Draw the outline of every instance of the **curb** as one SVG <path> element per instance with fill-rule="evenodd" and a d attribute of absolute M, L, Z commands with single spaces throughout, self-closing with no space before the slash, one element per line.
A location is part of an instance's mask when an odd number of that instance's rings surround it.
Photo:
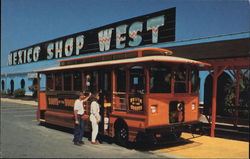
<path fill-rule="evenodd" d="M 8 102 L 12 103 L 23 104 L 32 106 L 37 107 L 38 106 L 38 102 L 34 101 L 30 101 L 18 99 L 13 99 L 5 98 L 1 98 L 1 102 Z"/>

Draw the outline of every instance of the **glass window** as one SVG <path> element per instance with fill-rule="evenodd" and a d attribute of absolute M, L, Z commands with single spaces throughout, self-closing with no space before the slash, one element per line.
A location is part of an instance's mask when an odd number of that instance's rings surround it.
<path fill-rule="evenodd" d="M 56 80 L 55 85 L 55 90 L 62 90 L 62 74 L 60 73 L 56 73 L 55 76 L 55 82 Z"/>
<path fill-rule="evenodd" d="M 96 82 L 98 81 L 96 81 L 97 77 L 97 72 L 86 72 L 85 75 L 86 87 L 86 91 L 89 91 L 93 93 L 98 91 Z"/>
<path fill-rule="evenodd" d="M 67 72 L 65 73 L 64 74 L 64 90 L 66 91 L 70 91 L 72 88 L 72 84 L 71 86 L 72 82 L 72 74 Z"/>
<path fill-rule="evenodd" d="M 133 93 L 144 93 L 145 87 L 145 81 L 144 70 L 142 66 L 133 66 L 132 68 L 131 66 L 130 73 L 130 92 Z"/>
<path fill-rule="evenodd" d="M 116 70 L 116 80 L 117 90 L 115 91 L 120 92 L 126 92 L 126 71 L 119 68 L 119 69 Z"/>
<path fill-rule="evenodd" d="M 74 90 L 77 91 L 82 91 L 82 81 L 81 72 L 75 72 L 73 73 L 74 85 Z"/>
<path fill-rule="evenodd" d="M 115 102 L 114 109 L 120 111 L 126 111 L 127 109 L 126 102 L 127 104 L 126 97 L 126 70 L 123 68 L 119 68 L 115 70 L 116 80 L 116 90 L 118 93 L 114 96 L 116 96 L 115 98 Z"/>
<path fill-rule="evenodd" d="M 198 93 L 199 89 L 200 81 L 199 76 L 199 72 L 196 70 L 191 70 L 191 92 L 194 93 Z"/>
<path fill-rule="evenodd" d="M 153 93 L 170 93 L 171 91 L 171 69 L 170 67 L 162 66 L 158 66 L 154 67 L 151 67 L 150 70 L 150 92 Z"/>
<path fill-rule="evenodd" d="M 47 87 L 47 90 L 53 90 L 53 78 L 52 74 L 47 74 L 46 77 L 46 81 L 47 85 L 46 83 Z"/>
<path fill-rule="evenodd" d="M 103 75 L 100 76 L 103 76 L 102 82 L 100 82 L 100 89 L 103 89 L 104 92 L 110 92 L 111 90 L 111 73 L 109 72 L 104 72 Z"/>
<path fill-rule="evenodd" d="M 175 84 L 175 89 L 174 87 L 175 93 L 186 93 L 187 91 L 187 79 L 186 81 L 187 77 L 186 78 L 187 74 L 187 71 L 185 67 L 183 66 L 185 65 L 180 65 L 176 71 L 174 72 Z"/>

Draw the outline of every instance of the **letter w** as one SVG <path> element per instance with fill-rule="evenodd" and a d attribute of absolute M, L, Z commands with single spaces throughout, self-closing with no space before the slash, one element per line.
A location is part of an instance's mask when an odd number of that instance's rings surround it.
<path fill-rule="evenodd" d="M 112 34 L 113 28 L 111 28 L 109 29 L 103 30 L 98 33 L 99 43 L 99 47 L 100 51 L 106 51 L 110 49 L 111 38 Z"/>

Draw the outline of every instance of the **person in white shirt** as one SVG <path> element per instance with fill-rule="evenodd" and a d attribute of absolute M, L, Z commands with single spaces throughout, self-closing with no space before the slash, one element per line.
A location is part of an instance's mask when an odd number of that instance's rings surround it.
<path fill-rule="evenodd" d="M 98 123 L 100 122 L 101 118 L 100 113 L 99 115 L 100 110 L 100 106 L 98 102 L 99 98 L 99 93 L 95 93 L 92 99 L 90 111 L 91 115 L 90 113 L 90 120 L 92 124 L 92 130 L 91 143 L 94 144 L 99 144 L 96 140 L 96 139 L 98 132 Z"/>
<path fill-rule="evenodd" d="M 74 104 L 74 121 L 75 119 L 74 136 L 73 141 L 75 145 L 80 146 L 85 143 L 82 140 L 84 133 L 84 123 L 82 117 L 82 116 L 84 113 L 84 107 L 83 102 L 86 102 L 89 98 L 91 96 L 91 92 L 87 97 L 82 93 L 80 93 L 78 100 L 77 98 Z"/>

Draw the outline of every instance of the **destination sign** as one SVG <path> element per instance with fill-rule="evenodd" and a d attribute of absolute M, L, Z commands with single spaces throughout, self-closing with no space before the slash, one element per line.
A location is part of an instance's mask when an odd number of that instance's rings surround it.
<path fill-rule="evenodd" d="M 142 98 L 137 96 L 138 97 L 132 96 L 134 97 L 130 97 L 129 100 L 129 110 L 138 111 L 143 111 L 143 99 Z"/>
<path fill-rule="evenodd" d="M 74 106 L 74 104 L 75 100 L 79 97 L 77 95 L 61 94 L 57 94 L 59 95 L 47 95 L 47 102 L 48 108 L 53 109 L 57 109 L 68 110 L 72 111 Z"/>
<path fill-rule="evenodd" d="M 135 47 L 144 45 L 161 43 L 175 40 L 175 8 L 169 9 L 150 14 L 145 15 L 122 21 L 111 24 L 98 28 L 74 34 L 52 40 L 14 51 L 11 52 L 8 56 L 8 65 L 16 65 L 30 63 L 45 60 L 57 59 L 74 56 L 97 52 L 103 52 L 118 49 L 122 49 L 131 47 Z"/>

